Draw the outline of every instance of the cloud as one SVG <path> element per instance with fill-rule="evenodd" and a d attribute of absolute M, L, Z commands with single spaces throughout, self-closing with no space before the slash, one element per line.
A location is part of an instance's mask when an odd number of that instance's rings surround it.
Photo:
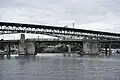
<path fill-rule="evenodd" d="M 115 28 L 119 28 L 120 16 L 120 1 L 118 0 L 30 0 L 32 1 L 26 0 L 9 0 L 11 1 L 6 0 L 2 0 L 1 2 L 0 0 L 0 15 L 3 15 L 1 16 L 0 17 L 0 21 L 14 22 L 29 23 L 39 24 L 52 25 L 62 26 L 67 25 L 70 27 L 72 27 L 72 23 L 75 22 L 75 27 L 77 28 L 90 29 L 95 30 L 110 31 L 115 32 L 119 32 L 120 30 L 119 30 Z"/>

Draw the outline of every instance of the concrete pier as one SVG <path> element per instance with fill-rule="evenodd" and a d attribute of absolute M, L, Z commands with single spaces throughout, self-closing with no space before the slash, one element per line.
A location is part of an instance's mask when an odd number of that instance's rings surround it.
<path fill-rule="evenodd" d="M 109 54 L 110 56 L 112 52 L 111 48 L 111 44 L 109 44 Z"/>
<path fill-rule="evenodd" d="M 6 47 L 6 54 L 8 55 L 12 54 L 10 52 L 11 47 L 10 49 L 10 44 L 7 44 Z"/>
<path fill-rule="evenodd" d="M 21 37 L 19 45 L 19 54 L 27 54 L 28 55 L 35 54 L 35 42 L 31 40 L 32 41 L 29 41 L 25 40 L 25 35 L 23 34 L 21 34 Z"/>
<path fill-rule="evenodd" d="M 105 46 L 105 55 L 108 55 L 107 47 L 107 43 Z"/>
<path fill-rule="evenodd" d="M 68 47 L 68 56 L 71 56 L 71 46 L 73 45 L 69 44 Z"/>
<path fill-rule="evenodd" d="M 111 46 L 110 42 L 109 44 L 105 44 L 105 55 L 111 55 L 112 53 Z M 108 49 L 109 49 L 109 50 L 108 51 Z"/>
<path fill-rule="evenodd" d="M 98 54 L 100 54 L 101 50 L 101 45 L 102 44 L 98 43 Z"/>
<path fill-rule="evenodd" d="M 27 54 L 26 51 L 27 53 L 26 48 L 25 35 L 23 34 L 21 34 L 21 38 L 19 43 L 19 47 L 18 51 L 19 49 L 19 54 Z"/>
<path fill-rule="evenodd" d="M 98 47 L 98 43 L 94 42 L 83 42 L 83 52 L 87 52 L 89 54 L 98 54 L 99 50 Z"/>
<path fill-rule="evenodd" d="M 35 43 L 33 42 L 27 42 L 26 45 L 27 54 L 35 54 Z"/>

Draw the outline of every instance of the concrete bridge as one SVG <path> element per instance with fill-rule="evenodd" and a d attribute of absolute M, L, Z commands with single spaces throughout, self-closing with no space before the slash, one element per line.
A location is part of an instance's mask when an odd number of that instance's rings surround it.
<path fill-rule="evenodd" d="M 25 41 L 25 35 L 23 34 L 21 34 L 21 39 L 19 40 L 0 40 L 0 46 L 4 46 L 4 51 L 6 48 L 6 52 L 5 54 L 9 55 L 11 54 L 10 50 L 11 52 L 11 46 L 15 45 L 15 47 L 16 45 L 18 49 L 18 53 L 24 55 L 35 55 L 39 52 L 36 51 L 36 42 L 37 44 L 44 43 L 51 43 L 49 44 L 54 43 L 59 43 L 65 45 L 67 45 L 68 49 L 68 52 L 71 53 L 73 52 L 71 51 L 72 45 L 74 45 L 76 42 L 77 46 L 79 44 L 81 47 L 82 48 L 78 50 L 84 53 L 86 52 L 90 54 L 98 54 L 100 53 L 101 45 L 104 45 L 105 51 L 106 56 L 108 54 L 112 55 L 111 54 L 111 47 L 112 49 L 111 44 L 118 43 L 120 43 L 120 40 L 92 40 L 80 39 L 82 40 L 78 39 L 62 39 L 64 40 L 58 39 L 26 39 Z M 39 45 L 37 48 L 41 49 L 40 48 Z M 108 50 L 109 48 L 109 52 Z"/>

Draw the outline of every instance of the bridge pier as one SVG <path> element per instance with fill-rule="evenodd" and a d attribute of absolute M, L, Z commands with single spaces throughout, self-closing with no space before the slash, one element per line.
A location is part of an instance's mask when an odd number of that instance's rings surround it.
<path fill-rule="evenodd" d="M 9 42 L 6 46 L 6 54 L 9 55 L 11 54 L 10 50 L 11 51 L 10 43 Z"/>
<path fill-rule="evenodd" d="M 25 35 L 23 34 L 21 34 L 21 37 L 19 45 L 19 54 L 28 55 L 32 55 L 30 54 L 35 55 L 36 54 L 35 51 L 35 42 L 33 41 L 26 41 L 25 39 Z"/>
<path fill-rule="evenodd" d="M 73 45 L 69 44 L 68 47 L 68 56 L 71 56 L 71 49 L 72 47 L 71 46 Z"/>
<path fill-rule="evenodd" d="M 63 52 L 63 56 L 64 56 L 68 55 L 70 58 L 71 54 L 72 45 L 70 43 L 69 45 L 63 44 L 63 50 L 66 46 L 67 48 L 67 53 L 65 52 Z"/>
<path fill-rule="evenodd" d="M 98 54 L 99 51 L 98 44 L 97 42 L 83 42 L 83 52 L 89 54 L 94 54 L 92 55 L 97 54 Z"/>
<path fill-rule="evenodd" d="M 108 55 L 107 46 L 107 44 L 105 44 L 105 55 Z"/>
<path fill-rule="evenodd" d="M 25 52 L 27 52 L 26 49 L 26 48 L 25 35 L 23 34 L 21 34 L 21 38 L 19 43 L 19 47 L 18 51 L 19 49 L 19 54 L 23 54 L 23 55 L 28 53 Z"/>
<path fill-rule="evenodd" d="M 112 52 L 111 49 L 111 44 L 109 44 L 109 54 L 110 56 Z"/>
<path fill-rule="evenodd" d="M 27 51 L 26 49 L 27 54 L 36 54 L 35 51 L 35 43 L 33 42 L 28 42 L 26 43 L 26 47 Z"/>
<path fill-rule="evenodd" d="M 98 43 L 98 54 L 100 54 L 101 50 L 101 45 L 102 44 Z"/>
<path fill-rule="evenodd" d="M 105 55 L 111 55 L 112 51 L 111 50 L 111 44 L 105 44 Z M 109 52 L 108 50 L 109 48 Z"/>

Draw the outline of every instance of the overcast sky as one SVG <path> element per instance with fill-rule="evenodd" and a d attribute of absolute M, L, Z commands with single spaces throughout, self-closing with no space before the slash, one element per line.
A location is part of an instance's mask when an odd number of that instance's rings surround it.
<path fill-rule="evenodd" d="M 61 26 L 68 25 L 68 27 L 72 27 L 72 23 L 75 22 L 75 28 L 89 29 L 94 30 L 116 32 L 120 33 L 120 0 L 0 0 L 0 21 L 14 22 L 25 23 L 41 24 L 50 25 L 54 25 Z"/>

